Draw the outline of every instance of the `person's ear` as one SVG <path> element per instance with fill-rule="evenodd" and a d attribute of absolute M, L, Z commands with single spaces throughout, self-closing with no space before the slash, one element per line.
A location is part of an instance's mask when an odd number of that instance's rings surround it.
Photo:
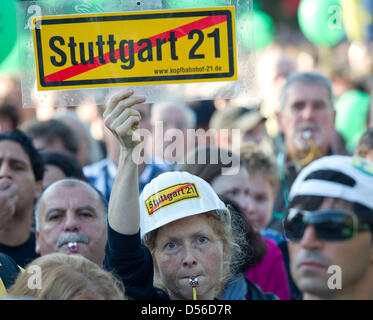
<path fill-rule="evenodd" d="M 40 254 L 40 251 L 39 238 L 40 235 L 38 231 L 36 231 L 35 234 L 36 239 L 35 244 L 35 251 L 36 253 Z"/>

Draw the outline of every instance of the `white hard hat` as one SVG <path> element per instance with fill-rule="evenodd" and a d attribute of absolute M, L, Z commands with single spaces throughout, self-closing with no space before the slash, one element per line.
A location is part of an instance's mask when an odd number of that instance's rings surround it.
<path fill-rule="evenodd" d="M 147 184 L 140 196 L 140 232 L 142 238 L 150 232 L 176 220 L 190 216 L 211 211 L 215 211 L 225 223 L 230 223 L 230 214 L 224 203 L 220 199 L 210 185 L 204 180 L 187 172 L 176 172 L 167 172 L 160 175 Z"/>

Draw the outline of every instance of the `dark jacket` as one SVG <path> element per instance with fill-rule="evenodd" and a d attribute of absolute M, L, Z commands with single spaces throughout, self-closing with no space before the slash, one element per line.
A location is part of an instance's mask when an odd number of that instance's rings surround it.
<path fill-rule="evenodd" d="M 4 244 L 0 243 L 0 252 L 5 254 L 12 258 L 19 266 L 23 268 L 28 264 L 40 256 L 40 255 L 35 252 L 35 244 L 36 240 L 34 232 L 31 232 L 28 240 L 24 243 L 20 245 L 16 246 L 8 246 Z"/>
<path fill-rule="evenodd" d="M 13 259 L 6 255 L 2 253 L 0 253 L 0 297 L 6 294 L 6 290 L 10 288 L 10 287 L 15 281 L 20 272 L 20 269 Z"/>
<path fill-rule="evenodd" d="M 271 293 L 263 293 L 259 287 L 248 279 L 246 277 L 244 273 L 240 273 L 233 277 L 229 280 L 226 286 L 223 294 L 219 300 L 280 300 L 275 294 Z"/>

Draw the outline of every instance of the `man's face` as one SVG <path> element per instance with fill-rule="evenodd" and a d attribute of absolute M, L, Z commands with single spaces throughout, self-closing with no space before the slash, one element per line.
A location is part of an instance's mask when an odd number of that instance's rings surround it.
<path fill-rule="evenodd" d="M 39 229 L 36 233 L 36 251 L 42 255 L 54 252 L 70 253 L 68 246 L 68 241 L 61 241 L 74 233 L 83 238 L 88 239 L 85 241 L 77 241 L 77 249 L 76 253 L 80 254 L 101 266 L 104 256 L 104 249 L 106 242 L 106 227 L 105 210 L 97 193 L 88 186 L 83 183 L 76 183 L 74 186 L 62 184 L 65 182 L 57 182 L 57 184 L 46 190 L 42 197 L 39 207 Z"/>
<path fill-rule="evenodd" d="M 169 106 L 169 107 L 162 109 L 161 110 L 154 120 L 154 122 L 161 121 L 162 121 L 164 131 L 166 131 L 172 129 L 178 129 L 184 132 L 188 129 L 187 120 L 185 113 L 180 109 L 176 107 Z"/>
<path fill-rule="evenodd" d="M 289 250 L 291 265 L 291 273 L 294 280 L 301 292 L 323 299 L 330 299 L 343 292 L 345 297 L 361 291 L 361 287 L 365 285 L 372 276 L 373 250 L 372 234 L 368 231 L 359 232 L 356 236 L 351 239 L 343 241 L 327 241 L 317 238 L 313 225 L 306 227 L 303 237 L 299 242 L 289 242 Z M 352 205 L 346 201 L 329 198 L 325 198 L 319 210 L 336 209 L 352 212 Z M 333 265 L 340 267 L 342 284 L 342 290 L 329 289 L 328 284 L 328 280 L 333 274 L 328 273 L 328 268 Z"/>
<path fill-rule="evenodd" d="M 170 106 L 169 107 L 162 109 L 153 120 L 154 148 L 155 152 L 158 157 L 163 157 L 171 162 L 176 159 L 180 161 L 191 146 L 188 146 L 187 131 L 188 127 L 187 118 L 184 112 L 180 108 Z M 178 149 L 174 148 L 176 139 L 183 142 L 183 145 L 178 145 Z M 163 139 L 163 150 L 158 146 Z M 160 127 L 160 122 L 162 123 L 162 127 Z"/>
<path fill-rule="evenodd" d="M 326 153 L 329 145 L 329 138 L 334 127 L 335 112 L 332 108 L 330 99 L 326 88 L 320 84 L 314 83 L 307 83 L 295 82 L 289 86 L 286 95 L 286 100 L 284 108 L 278 115 L 278 119 L 280 131 L 284 133 L 286 146 L 291 154 L 306 152 L 310 149 L 310 145 L 308 141 L 307 134 L 309 135 L 314 145 L 324 153 Z"/>
<path fill-rule="evenodd" d="M 148 104 L 138 104 L 132 107 L 140 113 L 141 119 L 139 125 L 140 128 L 145 129 L 151 131 L 150 116 L 150 105 Z"/>
<path fill-rule="evenodd" d="M 8 179 L 16 186 L 18 199 L 16 203 L 15 218 L 23 216 L 23 215 L 26 210 L 31 211 L 33 210 L 34 202 L 41 190 L 41 181 L 36 183 L 30 159 L 28 155 L 19 144 L 10 140 L 2 140 L 0 143 L 0 179 Z"/>

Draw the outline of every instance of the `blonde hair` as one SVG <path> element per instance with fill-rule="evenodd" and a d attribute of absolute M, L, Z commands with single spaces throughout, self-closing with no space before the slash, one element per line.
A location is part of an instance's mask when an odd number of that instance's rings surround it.
<path fill-rule="evenodd" d="M 48 254 L 36 259 L 28 265 L 24 272 L 20 274 L 13 285 L 8 291 L 9 295 L 14 296 L 27 296 L 42 300 L 125 300 L 123 285 L 110 273 L 101 269 L 98 265 L 82 256 L 78 255 L 70 255 L 59 253 Z M 30 277 L 34 274 L 35 266 L 40 267 L 41 275 L 41 289 L 35 288 L 30 288 L 29 282 Z"/>
<path fill-rule="evenodd" d="M 207 216 L 207 221 L 208 223 L 221 241 L 224 249 L 223 260 L 222 276 L 219 283 L 218 282 L 215 288 L 215 296 L 218 297 L 226 285 L 228 281 L 237 271 L 241 262 L 237 259 L 240 255 L 240 245 L 236 243 L 236 238 L 233 234 L 231 224 L 221 220 L 218 213 L 212 212 L 201 213 Z M 154 265 L 156 265 L 156 259 L 155 254 L 157 234 L 158 229 L 157 229 L 150 232 L 144 240 L 144 244 L 148 247 L 153 257 Z M 155 285 L 167 292 L 167 288 L 162 283 L 160 279 L 156 278 L 155 281 Z M 233 254 L 236 259 L 232 259 Z"/>
<path fill-rule="evenodd" d="M 373 128 L 368 128 L 367 130 L 362 136 L 358 142 L 354 152 L 354 155 L 357 156 L 364 158 L 366 157 L 369 151 L 373 149 Z"/>

